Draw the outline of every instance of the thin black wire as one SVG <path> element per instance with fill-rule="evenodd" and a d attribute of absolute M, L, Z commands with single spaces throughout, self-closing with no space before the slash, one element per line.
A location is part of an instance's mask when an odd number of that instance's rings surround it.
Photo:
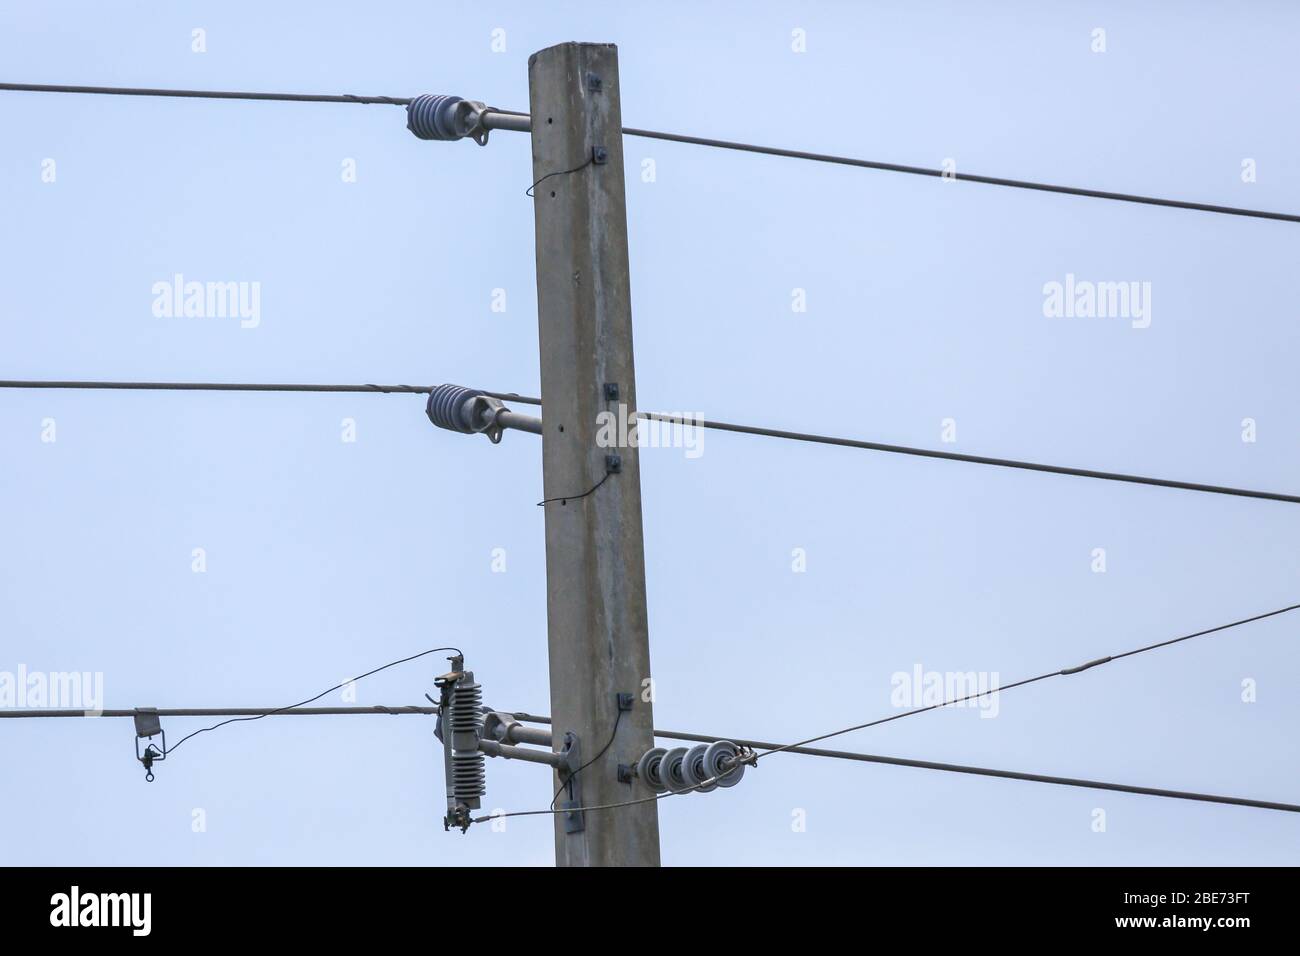
<path fill-rule="evenodd" d="M 262 716 L 279 715 L 284 716 L 373 715 L 437 715 L 439 708 L 414 705 L 371 705 L 348 707 L 328 707 L 285 710 L 269 710 L 265 708 L 146 708 L 160 717 L 227 716 L 258 715 Z M 142 708 L 124 709 L 106 709 L 102 711 L 88 711 L 84 709 L 36 709 L 14 710 L 0 707 L 0 719 L 63 718 L 134 718 L 141 713 Z"/>
<path fill-rule="evenodd" d="M 502 812 L 471 818 L 470 823 L 479 823 L 509 817 L 552 815 L 561 813 L 602 811 L 656 802 L 668 797 L 688 794 L 709 786 L 735 772 L 740 764 L 736 764 L 724 772 L 683 790 L 669 791 L 649 797 L 613 803 L 572 808 L 553 808 L 545 810 Z"/>
<path fill-rule="evenodd" d="M 348 94 L 303 94 L 146 88 L 40 84 L 0 83 L 0 91 L 43 92 L 187 98 L 304 102 L 374 104 L 406 106 L 412 99 L 383 96 L 363 96 Z"/>
<path fill-rule="evenodd" d="M 609 739 L 596 755 L 583 764 L 568 777 L 556 792 L 550 803 L 552 810 L 561 793 L 570 788 L 572 784 L 581 772 L 597 761 L 607 752 L 614 742 L 624 711 L 619 708 Z"/>
<path fill-rule="evenodd" d="M 1208 493 L 1295 503 L 1300 503 L 1300 496 L 1295 495 L 1126 474 L 943 451 L 745 425 L 649 412 L 637 412 L 638 417 L 657 421 L 740 433 L 937 459 L 987 465 L 1078 477 L 1138 484 Z"/>
<path fill-rule="evenodd" d="M 1300 222 L 1300 215 L 1146 196 L 1142 195 L 1065 186 L 1009 178 L 950 172 L 944 170 L 747 143 L 661 131 L 624 127 L 621 132 L 625 135 L 700 146 L 884 171 L 1092 198 L 1288 222 Z M 117 87 L 0 83 L 0 90 L 27 92 L 48 92 L 274 101 L 409 105 L 411 98 L 380 96 L 239 92 Z M 518 116 L 526 113 L 494 108 L 492 112 Z"/>
<path fill-rule="evenodd" d="M 950 172 L 944 170 L 752 144 L 673 133 L 624 127 L 622 131 L 625 135 L 738 151 L 884 171 L 940 178 L 1068 195 L 1288 222 L 1300 222 L 1300 215 L 1153 197 L 1141 195 L 1056 185 L 1008 178 Z"/>
<path fill-rule="evenodd" d="M 1045 673 L 986 691 L 969 694 L 959 698 L 921 707 L 778 747 L 754 756 L 753 761 L 791 749 L 933 710 L 1027 685 L 1058 676 L 1070 676 L 1109 662 L 1143 653 L 1300 609 L 1300 603 L 1278 609 L 1113 655 L 1096 659 L 1079 665 Z"/>
<path fill-rule="evenodd" d="M 604 484 L 614 472 L 607 470 L 603 477 L 585 492 L 576 495 L 546 498 L 538 502 L 536 506 L 543 506 L 547 503 L 556 501 L 560 501 L 565 504 L 571 500 L 579 500 L 592 494 Z"/>
<path fill-rule="evenodd" d="M 773 747 L 760 754 L 752 754 L 744 761 L 755 766 L 763 758 L 833 737 L 948 706 L 968 700 L 1030 684 L 1053 677 L 1076 674 L 1102 664 L 1300 609 L 1300 603 L 1218 626 L 1022 680 L 981 693 L 975 693 L 937 704 L 929 705 L 793 743 Z M 1158 796 L 1299 812 L 1300 806 L 1189 792 L 1164 790 L 1084 780 L 1077 778 L 1059 778 L 980 768 L 959 768 L 955 765 L 933 765 L 930 769 L 956 769 L 960 772 L 967 772 L 1098 789 L 1104 789 Z M 613 809 L 652 802 L 677 794 L 670 792 L 652 797 L 612 804 L 576 808 L 583 811 Z M 568 811 L 550 810 L 522 811 L 477 818 L 470 822 L 481 822 L 501 817 L 542 815 Z M 713 778 L 680 793 L 688 793 L 713 782 Z M 882 762 L 890 762 L 889 758 L 880 758 Z"/>
<path fill-rule="evenodd" d="M 348 685 L 384 670 L 441 651 L 454 651 L 457 656 L 463 657 L 463 652 L 457 647 L 439 647 L 424 651 L 406 658 L 394 661 L 343 682 L 301 702 L 253 716 L 231 718 L 192 732 L 164 750 L 158 751 L 164 756 L 169 755 L 187 740 L 202 733 L 214 730 L 231 723 L 256 720 L 304 706 Z"/>
<path fill-rule="evenodd" d="M 1300 813 L 1300 805 L 1271 801 L 1199 793 L 1017 771 L 1005 770 L 848 751 L 795 746 L 784 752 L 808 756 L 991 777 L 1090 789 L 1096 789 L 1163 797 Z M 674 739 L 708 743 L 724 740 L 749 749 L 777 749 L 781 744 L 743 738 L 660 730 L 653 731 L 655 738 Z M 551 724 L 550 717 L 515 711 L 512 715 L 519 720 Z"/>
<path fill-rule="evenodd" d="M 537 181 L 532 184 L 526 191 L 525 195 L 531 198 L 535 198 L 534 189 L 540 184 L 550 178 L 557 176 L 566 175 L 580 171 L 591 165 L 594 161 L 594 154 L 582 164 L 571 169 L 552 172 L 547 174 Z"/>
<path fill-rule="evenodd" d="M 434 386 L 362 384 L 285 384 L 229 383 L 149 382 L 0 380 L 0 388 L 29 389 L 91 389 L 116 390 L 279 392 L 370 393 L 399 393 L 428 394 Z M 540 405 L 541 399 L 511 392 L 496 392 L 484 391 L 484 395 L 525 404 Z"/>
<path fill-rule="evenodd" d="M 1300 496 L 1281 493 L 1158 478 L 967 454 L 732 423 L 651 412 L 636 412 L 637 417 L 667 423 L 791 440 L 1007 468 L 1240 497 L 1300 504 Z M 63 381 L 0 380 L 0 388 L 51 389 L 95 389 L 190 390 L 270 392 L 329 392 L 428 393 L 433 386 L 385 385 L 341 385 Z M 541 406 L 541 398 L 509 392 L 483 392 L 493 398 Z M 579 499 L 593 493 L 608 477 L 608 473 L 592 488 L 579 495 L 545 499 L 537 504 Z"/>

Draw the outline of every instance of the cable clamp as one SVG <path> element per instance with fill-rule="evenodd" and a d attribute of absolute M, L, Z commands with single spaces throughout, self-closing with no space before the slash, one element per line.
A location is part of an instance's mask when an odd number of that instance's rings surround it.
<path fill-rule="evenodd" d="M 152 769 L 154 763 L 165 761 L 167 748 L 165 734 L 162 728 L 157 708 L 135 708 L 133 717 L 136 734 L 135 742 L 136 758 L 143 766 L 146 772 L 146 782 L 153 782 L 154 776 Z M 141 738 L 151 740 L 154 736 L 161 736 L 161 749 L 150 741 L 141 753 L 140 745 Z"/>

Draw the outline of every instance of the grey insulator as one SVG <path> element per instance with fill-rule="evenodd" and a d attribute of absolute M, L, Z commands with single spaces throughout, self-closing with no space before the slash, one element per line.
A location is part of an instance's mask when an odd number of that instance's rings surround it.
<path fill-rule="evenodd" d="M 486 142 L 487 132 L 480 124 L 479 117 L 485 106 L 481 103 L 466 100 L 458 96 L 434 94 L 422 94 L 412 99 L 408 106 L 408 129 L 419 138 L 426 140 L 456 140 L 472 135 L 481 145 Z"/>
<path fill-rule="evenodd" d="M 706 793 L 716 789 L 719 784 L 715 781 L 704 786 L 705 782 L 713 776 L 708 770 L 705 757 L 709 745 L 701 744 L 690 749 L 682 761 L 682 777 L 690 786 L 694 787 L 701 793 Z"/>
<path fill-rule="evenodd" d="M 664 747 L 656 747 L 646 751 L 637 763 L 636 772 L 638 777 L 651 789 L 657 793 L 665 793 L 667 789 L 660 775 L 661 763 L 667 751 Z"/>
<path fill-rule="evenodd" d="M 474 682 L 471 674 L 454 684 L 448 709 L 452 744 L 452 770 L 454 795 L 457 802 L 476 808 L 485 791 L 485 756 L 476 748 L 483 720 L 482 686 Z"/>
<path fill-rule="evenodd" d="M 477 431 L 475 423 L 469 420 L 467 402 L 482 395 L 478 390 L 457 385 L 446 384 L 432 387 L 426 408 L 427 416 L 434 425 L 446 429 L 469 434 Z"/>
<path fill-rule="evenodd" d="M 663 757 L 659 766 L 659 774 L 665 788 L 679 794 L 690 792 L 694 785 L 685 779 L 683 763 L 688 751 L 687 747 L 680 747 L 669 750 Z"/>
<path fill-rule="evenodd" d="M 734 743 L 727 740 L 719 740 L 711 744 L 702 744 L 691 748 L 683 747 L 667 750 L 659 746 L 646 751 L 637 763 L 635 770 L 636 776 L 655 793 L 709 792 L 720 787 L 728 788 L 737 785 L 744 773 L 745 765 L 740 759 L 742 750 Z"/>
<path fill-rule="evenodd" d="M 718 777 L 717 786 L 728 788 L 736 785 L 744 775 L 745 764 L 739 761 L 739 748 L 732 741 L 720 740 L 708 746 L 703 757 L 704 773 L 709 777 Z"/>

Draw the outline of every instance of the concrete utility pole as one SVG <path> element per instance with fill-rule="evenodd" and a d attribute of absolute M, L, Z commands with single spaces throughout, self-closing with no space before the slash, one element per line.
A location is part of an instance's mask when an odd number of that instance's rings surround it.
<path fill-rule="evenodd" d="M 543 415 L 544 496 L 548 499 L 545 520 L 551 709 L 557 747 L 566 731 L 578 735 L 578 764 L 592 759 L 609 740 L 619 714 L 618 694 L 630 696 L 631 709 L 623 712 L 614 741 L 601 758 L 577 775 L 572 796 L 580 807 L 616 803 L 648 795 L 618 780 L 618 764 L 633 764 L 652 744 L 653 715 L 647 687 L 650 675 L 638 454 L 636 447 L 597 447 L 598 415 L 636 409 L 617 49 L 612 44 L 566 43 L 534 53 L 529 62 L 533 166 L 535 189 L 536 250 Z M 651 802 L 613 810 L 555 815 L 556 861 L 560 866 L 659 865 L 657 805 Z M 571 800 L 566 791 L 556 807 Z"/>

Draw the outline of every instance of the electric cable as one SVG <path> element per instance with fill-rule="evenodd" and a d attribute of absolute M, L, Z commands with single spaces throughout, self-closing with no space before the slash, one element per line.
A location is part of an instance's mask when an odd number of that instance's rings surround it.
<path fill-rule="evenodd" d="M 1289 494 L 1120 473 L 945 451 L 747 425 L 650 412 L 637 412 L 638 417 L 661 422 L 767 437 L 877 451 L 888 453 L 1009 468 L 1061 475 L 1193 491 L 1204 493 L 1280 501 L 1288 503 L 1300 503 L 1300 495 Z"/>
<path fill-rule="evenodd" d="M 789 745 L 782 751 L 800 755 L 861 762 L 1058 785 L 1077 788 L 1093 789 L 1291 812 L 1300 812 L 1300 805 L 1295 804 L 1150 787 L 1019 771 L 1015 771 L 866 753 Z M 709 743 L 725 741 L 750 749 L 779 749 L 781 744 L 747 738 L 655 729 L 652 734 L 657 738 Z M 523 712 L 511 712 L 510 716 L 520 721 L 550 724 L 550 717 Z"/>
<path fill-rule="evenodd" d="M 149 708 L 149 712 L 159 717 L 238 716 L 311 716 L 346 715 L 438 715 L 438 708 L 418 705 L 371 705 L 309 708 L 300 706 L 290 710 L 274 708 Z M 98 711 L 65 708 L 17 709 L 0 708 L 0 718 L 133 718 L 139 714 L 140 709 L 106 709 Z"/>
<path fill-rule="evenodd" d="M 399 660 L 393 661 L 331 687 L 308 699 L 295 704 L 251 716 L 234 717 L 221 721 L 216 724 L 191 732 L 169 747 L 159 751 L 165 758 L 187 740 L 200 734 L 214 730 L 231 723 L 237 722 L 258 720 L 264 717 L 289 711 L 313 702 L 328 694 L 386 669 L 442 651 L 454 651 L 457 656 L 463 657 L 463 652 L 457 647 L 437 647 Z"/>
<path fill-rule="evenodd" d="M 551 502 L 560 501 L 563 505 L 567 505 L 568 501 L 575 500 L 579 500 L 592 494 L 604 484 L 614 472 L 608 469 L 602 478 L 586 491 L 579 494 L 567 496 L 559 496 L 550 498 L 546 498 L 536 503 L 539 507 Z"/>
<path fill-rule="evenodd" d="M 830 738 L 981 697 L 1024 686 L 1053 677 L 1073 675 L 1103 664 L 1300 609 L 1299 603 L 1228 623 L 1046 673 L 998 687 L 910 710 L 789 744 L 774 746 L 762 753 L 751 754 L 739 761 L 756 767 L 761 759 Z M 1300 812 L 1300 805 L 1255 800 L 1184 791 L 1178 791 L 1061 777 L 976 768 L 957 769 L 959 765 L 936 765 L 929 769 L 947 769 L 1072 786 L 1080 786 L 1165 797 L 1296 812 Z M 575 808 L 582 811 L 614 809 L 647 803 L 680 793 L 688 793 L 716 782 L 719 777 L 712 777 L 698 785 L 681 791 L 670 791 L 652 797 L 612 804 Z M 512 816 L 533 816 L 566 811 L 547 810 L 520 811 L 476 818 L 472 822 Z"/>
<path fill-rule="evenodd" d="M 570 169 L 551 172 L 545 175 L 531 185 L 526 191 L 525 195 L 530 198 L 536 198 L 534 193 L 536 186 L 553 177 L 572 174 L 580 171 L 593 164 L 594 160 L 594 153 L 585 162 Z"/>
<path fill-rule="evenodd" d="M 550 808 L 554 809 L 555 804 L 559 797 L 566 789 L 570 789 L 573 782 L 581 772 L 597 761 L 607 752 L 614 742 L 624 711 L 620 708 L 617 712 L 612 731 L 607 741 L 597 754 L 584 763 L 576 770 L 566 778 L 551 800 Z"/>
<path fill-rule="evenodd" d="M 1288 222 L 1300 222 L 1300 214 L 1284 213 L 1109 191 L 1059 185 L 1002 177 L 953 172 L 945 170 L 753 144 L 681 134 L 625 127 L 622 131 L 625 135 L 708 147 L 868 169 L 1082 197 Z"/>
<path fill-rule="evenodd" d="M 623 135 L 719 149 L 890 172 L 1081 197 L 1287 222 L 1300 222 L 1300 215 L 1070 186 L 953 171 L 685 134 L 629 127 L 622 127 Z M 241 100 L 373 104 L 408 106 L 415 97 L 365 96 L 346 94 L 304 94 L 42 84 L 0 83 L 0 91 L 37 92 Z M 487 113 L 515 117 L 528 116 L 518 111 L 493 108 Z"/>
<path fill-rule="evenodd" d="M 1262 620 L 1300 609 L 1300 603 L 1285 607 L 1112 655 L 1095 659 L 1076 666 L 1051 671 L 982 692 L 977 692 L 953 699 L 917 708 L 781 746 L 756 755 L 753 761 L 784 751 L 863 729 L 981 697 L 1028 685 L 1054 677 L 1074 675 L 1100 665 Z"/>
<path fill-rule="evenodd" d="M 671 424 L 766 437 L 951 461 L 1213 494 L 1300 504 L 1300 495 L 1063 466 L 884 443 L 652 412 L 635 412 L 638 418 Z M 435 386 L 385 385 L 318 385 L 294 384 L 70 381 L 0 380 L 0 388 L 39 389 L 198 390 L 268 392 L 322 392 L 429 393 Z M 509 392 L 481 391 L 484 395 L 521 404 L 542 405 L 540 398 Z M 580 494 L 545 499 L 537 504 L 580 499 L 594 492 L 612 472 L 607 471 L 605 476 L 591 488 Z"/>
<path fill-rule="evenodd" d="M 385 96 L 363 96 L 348 94 L 310 94 L 151 88 L 45 84 L 0 83 L 0 91 L 93 94 L 153 97 L 304 102 L 370 104 L 407 106 L 413 98 L 402 98 Z"/>
<path fill-rule="evenodd" d="M 394 393 L 429 394 L 435 386 L 395 384 L 289 384 L 100 381 L 0 380 L 0 388 L 30 389 L 119 390 L 205 391 L 260 392 L 367 393 Z M 525 404 L 540 405 L 541 399 L 509 392 L 481 391 L 485 395 L 503 400 L 509 400 Z"/>

